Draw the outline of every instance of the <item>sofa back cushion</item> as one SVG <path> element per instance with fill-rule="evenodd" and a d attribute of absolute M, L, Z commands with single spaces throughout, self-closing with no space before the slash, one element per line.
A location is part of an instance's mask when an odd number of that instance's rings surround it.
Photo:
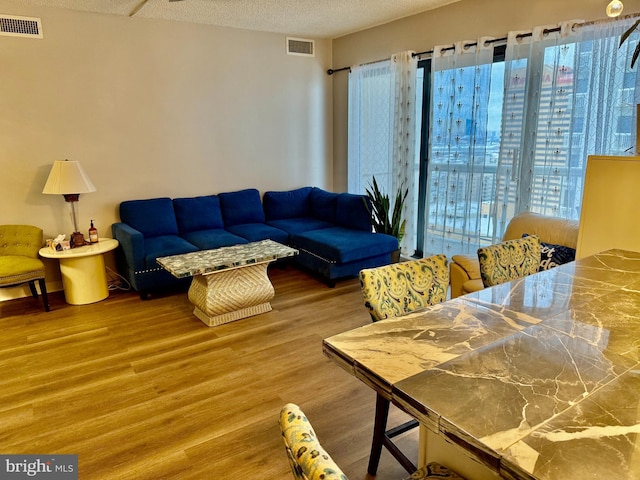
<path fill-rule="evenodd" d="M 539 237 L 540 241 L 547 243 L 560 245 L 576 249 L 579 229 L 579 222 L 574 220 L 543 215 L 530 212 L 522 212 L 513 217 L 509 223 L 503 236 L 503 240 L 511 240 L 521 238 L 523 234 L 535 235 Z"/>
<path fill-rule="evenodd" d="M 263 200 L 263 204 L 265 215 L 267 221 L 295 218 L 308 217 L 310 214 L 310 199 L 311 187 L 303 187 L 298 189 L 287 191 L 269 191 L 264 193 Z"/>
<path fill-rule="evenodd" d="M 310 193 L 310 208 L 312 216 L 318 219 L 333 223 L 336 223 L 336 211 L 337 199 L 339 195 L 338 193 L 329 192 L 319 188 L 313 187 Z"/>
<path fill-rule="evenodd" d="M 258 189 L 246 189 L 241 191 L 221 193 L 218 196 L 220 200 L 220 205 L 225 226 L 229 226 L 254 223 L 265 223 L 265 216 Z"/>
<path fill-rule="evenodd" d="M 178 229 L 172 200 L 166 197 L 150 199 L 125 201 L 120 204 L 120 218 L 122 222 L 127 224 L 140 232 L 146 237 L 154 237 L 164 235 L 178 235 Z"/>
<path fill-rule="evenodd" d="M 344 227 L 367 231 L 372 231 L 370 216 L 365 203 L 368 199 L 366 196 L 347 193 L 342 193 L 337 197 L 336 219 L 336 223 Z"/>
<path fill-rule="evenodd" d="M 219 198 L 215 195 L 186 198 L 177 198 L 173 200 L 175 213 L 178 226 L 180 233 L 183 234 L 191 232 L 224 228 Z"/>

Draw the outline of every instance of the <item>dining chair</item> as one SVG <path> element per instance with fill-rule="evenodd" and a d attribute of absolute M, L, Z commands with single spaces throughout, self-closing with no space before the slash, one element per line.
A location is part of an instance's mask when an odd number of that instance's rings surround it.
<path fill-rule="evenodd" d="M 27 283 L 34 298 L 39 296 L 34 282 L 38 281 L 43 302 L 44 309 L 47 313 L 50 309 L 45 281 L 45 268 L 43 263 L 38 257 L 38 252 L 43 244 L 43 230 L 37 227 L 28 225 L 0 225 L 0 287 L 12 287 Z"/>
<path fill-rule="evenodd" d="M 281 409 L 279 422 L 286 453 L 294 478 L 298 480 L 349 480 L 345 474 L 321 445 L 309 421 L 298 405 L 289 402 Z M 461 476 L 438 463 L 433 462 L 411 473 L 407 480 L 445 479 L 463 480 Z"/>
<path fill-rule="evenodd" d="M 449 273 L 447 257 L 441 254 L 421 259 L 397 263 L 369 269 L 363 269 L 359 276 L 365 306 L 369 311 L 373 322 L 389 318 L 397 317 L 446 300 L 449 284 Z M 376 475 L 383 446 L 410 473 L 416 469 L 415 465 L 399 448 L 392 439 L 418 426 L 418 421 L 412 420 L 387 430 L 390 400 L 376 391 L 376 409 L 372 445 L 368 468 L 369 475 Z"/>
<path fill-rule="evenodd" d="M 446 255 L 435 255 L 430 257 L 361 270 L 359 275 L 364 302 L 369 311 L 373 321 L 405 315 L 418 309 L 439 303 L 446 299 L 449 285 L 449 273 Z"/>
<path fill-rule="evenodd" d="M 533 234 L 525 237 L 506 241 L 478 249 L 478 257 L 483 285 L 489 287 L 527 276 L 539 271 L 541 258 L 539 238 Z"/>

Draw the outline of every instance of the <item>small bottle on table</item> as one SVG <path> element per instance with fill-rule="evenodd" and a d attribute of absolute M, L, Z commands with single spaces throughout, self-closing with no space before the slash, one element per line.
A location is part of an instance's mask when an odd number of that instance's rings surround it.
<path fill-rule="evenodd" d="M 93 244 L 98 242 L 99 241 L 98 232 L 94 225 L 93 220 L 91 220 L 89 231 L 89 243 Z"/>

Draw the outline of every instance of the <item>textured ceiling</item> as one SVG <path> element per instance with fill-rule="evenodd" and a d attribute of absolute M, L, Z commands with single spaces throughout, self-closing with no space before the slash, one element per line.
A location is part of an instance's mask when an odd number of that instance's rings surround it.
<path fill-rule="evenodd" d="M 459 1 L 460 0 L 181 0 L 177 1 L 163 0 L 17 0 L 18 3 L 120 15 L 198 23 L 285 34 L 299 37 L 334 38 Z"/>

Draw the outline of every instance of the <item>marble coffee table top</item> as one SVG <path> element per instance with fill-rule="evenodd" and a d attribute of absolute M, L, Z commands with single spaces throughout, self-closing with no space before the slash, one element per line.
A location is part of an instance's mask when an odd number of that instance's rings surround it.
<path fill-rule="evenodd" d="M 424 425 L 476 455 L 478 460 L 508 478 L 556 480 L 595 478 L 640 479 L 640 363 L 640 253 L 612 249 L 548 271 L 467 295 L 404 317 L 378 322 L 324 340 L 324 352 L 354 375 L 406 409 Z"/>
<path fill-rule="evenodd" d="M 271 240 L 264 240 L 257 242 L 237 245 L 215 249 L 157 258 L 157 262 L 177 278 L 182 278 L 213 273 L 218 271 L 272 261 L 279 259 L 296 255 L 299 251 Z"/>

